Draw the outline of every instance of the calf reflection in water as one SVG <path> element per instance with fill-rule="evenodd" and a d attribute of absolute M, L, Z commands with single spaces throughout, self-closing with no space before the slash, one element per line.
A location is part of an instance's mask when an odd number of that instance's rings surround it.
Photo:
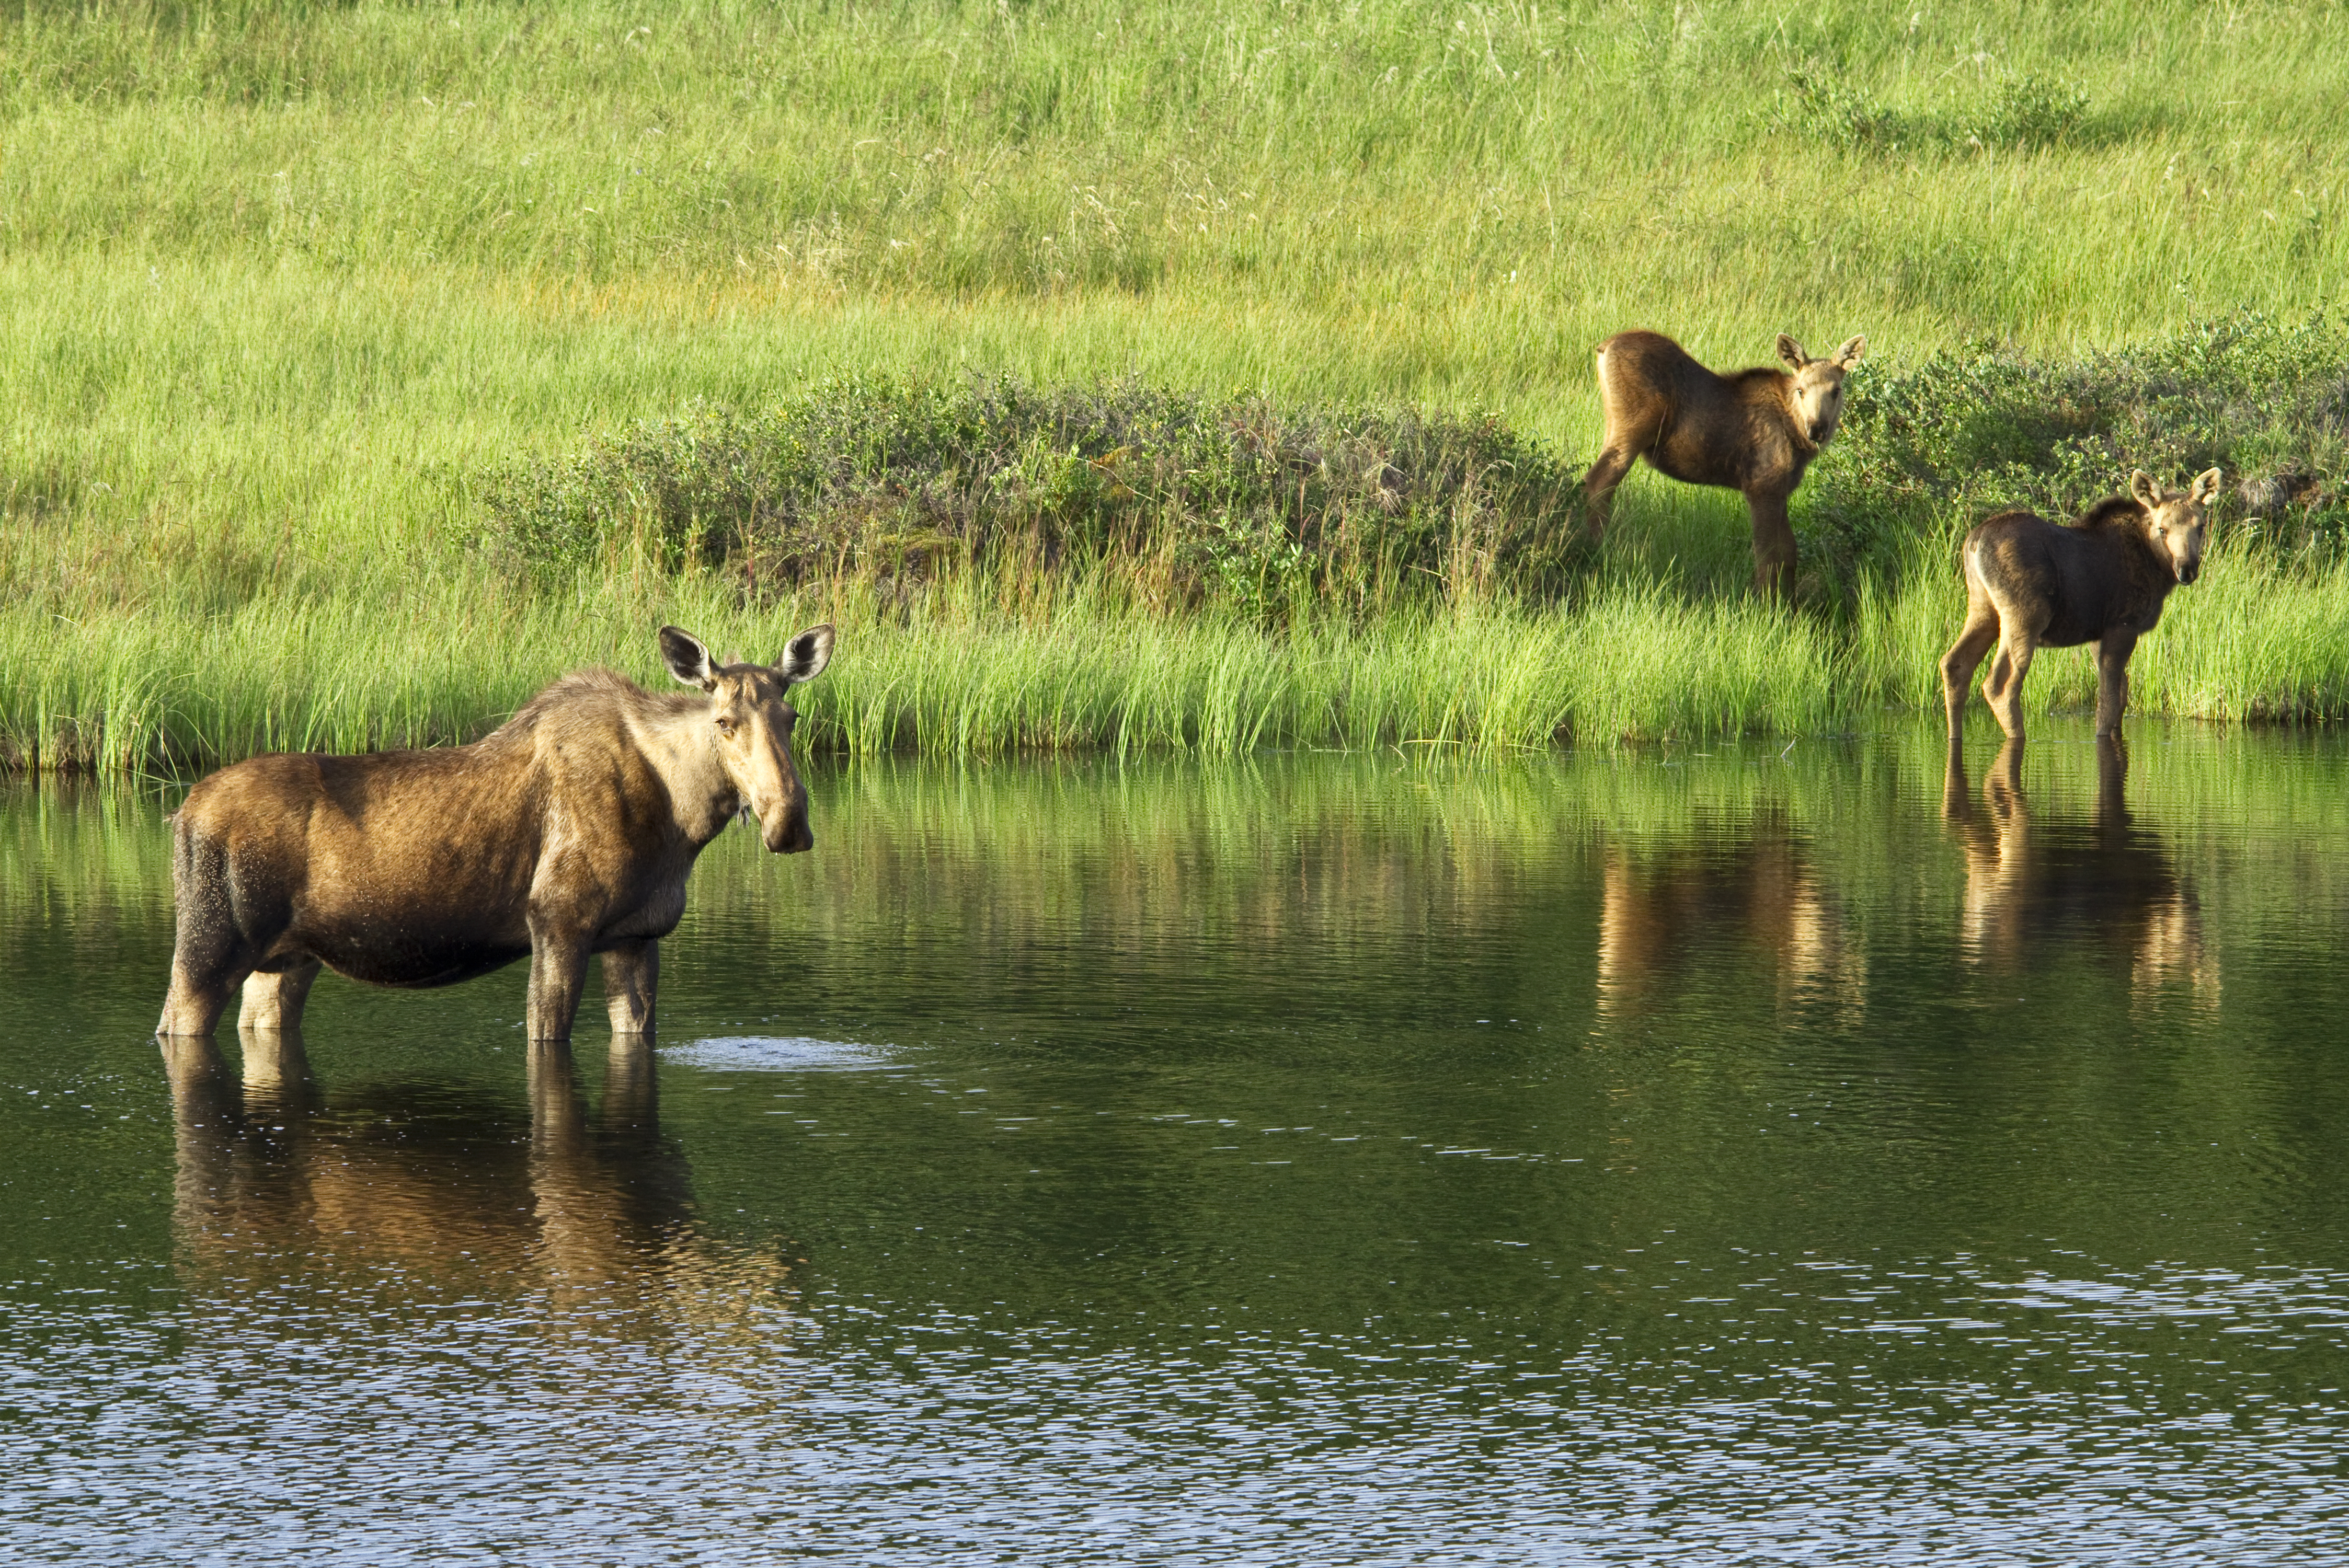
<path fill-rule="evenodd" d="M 2205 941 L 2198 906 L 2161 836 L 2136 827 L 2126 800 L 2127 753 L 2118 741 L 2107 736 L 2097 740 L 2098 779 L 2095 808 L 2087 821 L 2032 811 L 2021 785 L 2024 741 L 2007 740 L 1985 778 L 1979 806 L 1968 783 L 1961 748 L 1953 742 L 1948 753 L 1942 812 L 1964 849 L 1967 876 L 1961 926 L 1962 948 L 1971 960 L 2016 969 L 2050 939 L 2102 950 L 2128 964 L 2131 985 L 2140 995 L 2170 980 L 2188 980 L 2199 995 L 2216 997 L 2219 967 Z"/>
<path fill-rule="evenodd" d="M 1637 1010 L 1657 997 L 1675 996 L 1705 974 L 1734 975 L 1723 967 L 1722 948 L 1758 947 L 1772 959 L 1780 1005 L 1827 1003 L 1856 1015 L 1865 1006 L 1866 961 L 1832 896 L 1824 890 L 1801 843 L 1783 813 L 1763 812 L 1748 824 L 1708 827 L 1661 848 L 1609 845 L 1602 872 L 1602 900 L 1598 948 L 1598 1010 L 1602 1018 Z"/>
<path fill-rule="evenodd" d="M 164 1041 L 174 1104 L 177 1155 L 176 1231 L 193 1284 L 233 1284 L 241 1298 L 260 1286 L 298 1295 L 348 1287 L 355 1278 L 397 1297 L 537 1299 L 550 1321 L 594 1318 L 601 1333 L 634 1321 L 640 1328 L 691 1329 L 696 1339 L 761 1331 L 790 1301 L 787 1261 L 706 1235 L 696 1222 L 684 1156 L 658 1130 L 652 1046 L 647 1036 L 616 1036 L 599 1117 L 590 1120 L 566 1046 L 544 1041 L 529 1047 L 530 1117 L 526 1127 L 502 1109 L 455 1107 L 409 1085 L 382 1096 L 330 1101 L 313 1078 L 298 1031 L 244 1031 L 242 1085 L 209 1037 L 176 1037 Z"/>

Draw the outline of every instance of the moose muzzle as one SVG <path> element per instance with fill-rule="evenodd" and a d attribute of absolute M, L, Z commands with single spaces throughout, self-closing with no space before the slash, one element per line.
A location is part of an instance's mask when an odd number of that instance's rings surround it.
<path fill-rule="evenodd" d="M 814 841 L 809 821 L 808 800 L 803 789 L 791 796 L 779 810 L 761 815 L 761 836 L 766 846 L 771 852 L 783 853 L 803 852 L 813 849 Z"/>

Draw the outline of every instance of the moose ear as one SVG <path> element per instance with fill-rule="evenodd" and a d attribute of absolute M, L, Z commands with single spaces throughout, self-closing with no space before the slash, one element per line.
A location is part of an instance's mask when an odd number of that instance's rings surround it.
<path fill-rule="evenodd" d="M 1859 362 L 1865 352 L 1866 343 L 1864 335 L 1855 335 L 1844 344 L 1832 357 L 1835 364 L 1847 371 Z"/>
<path fill-rule="evenodd" d="M 708 648 L 696 637 L 673 624 L 660 628 L 659 640 L 663 660 L 669 672 L 678 682 L 709 691 L 717 685 Z"/>
<path fill-rule="evenodd" d="M 2129 492 L 2133 499 L 2148 508 L 2158 507 L 2163 497 L 2159 489 L 2143 469 L 2132 471 L 2129 481 Z"/>
<path fill-rule="evenodd" d="M 2218 493 L 2222 479 L 2221 469 L 2213 467 L 2197 477 L 2190 487 L 2189 498 L 2194 504 L 2206 506 Z"/>
<path fill-rule="evenodd" d="M 835 634 L 830 623 L 805 630 L 792 640 L 782 658 L 773 666 L 787 683 L 797 684 L 812 680 L 826 667 L 832 655 Z"/>
<path fill-rule="evenodd" d="M 1779 358 L 1792 369 L 1799 371 L 1808 363 L 1808 357 L 1801 345 L 1789 335 L 1782 334 L 1777 335 L 1775 347 Z"/>

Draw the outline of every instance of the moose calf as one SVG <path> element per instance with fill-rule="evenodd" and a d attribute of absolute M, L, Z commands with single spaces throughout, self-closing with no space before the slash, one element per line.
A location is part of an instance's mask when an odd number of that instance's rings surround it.
<path fill-rule="evenodd" d="M 2072 525 L 2058 525 L 2023 509 L 1998 513 L 1971 529 L 1961 550 L 1969 598 L 1968 620 L 1941 662 L 1950 738 L 1961 737 L 1963 704 L 1972 675 L 1995 641 L 2000 647 L 1983 687 L 1985 699 L 2007 737 L 2023 738 L 2022 686 L 2036 648 L 2096 643 L 2099 679 L 2095 735 L 2115 736 L 2127 698 L 2127 665 L 2138 638 L 2157 624 L 2170 590 L 2199 577 L 2208 526 L 2208 507 L 2221 480 L 2216 467 L 2196 477 L 2188 491 L 2162 490 L 2141 470 L 2132 472 L 2128 494 L 2099 500 Z"/>
<path fill-rule="evenodd" d="M 1789 374 L 1765 366 L 1723 376 L 1705 367 L 1669 337 L 1649 331 L 1626 331 L 1611 337 L 1595 350 L 1605 431 L 1602 451 L 1585 476 L 1587 531 L 1595 542 L 1606 527 L 1612 494 L 1637 458 L 1680 481 L 1739 490 L 1745 498 L 1752 521 L 1757 592 L 1792 599 L 1797 551 L 1786 505 L 1808 465 L 1835 433 L 1842 411 L 1844 380 L 1865 351 L 1865 338 L 1854 335 L 1830 356 L 1814 359 L 1791 335 L 1779 335 L 1775 347 Z"/>

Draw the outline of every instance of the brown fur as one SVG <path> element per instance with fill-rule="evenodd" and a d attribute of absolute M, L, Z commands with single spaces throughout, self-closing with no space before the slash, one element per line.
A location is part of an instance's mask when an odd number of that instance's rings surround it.
<path fill-rule="evenodd" d="M 2102 738 L 2116 734 L 2127 699 L 2127 665 L 2137 640 L 2157 624 L 2170 589 L 2199 577 L 2208 523 L 2208 506 L 2221 479 L 2215 467 L 2197 478 L 2188 491 L 2159 490 L 2142 470 L 2132 474 L 2130 494 L 2100 500 L 2073 524 L 2062 527 L 2026 511 L 2003 511 L 1977 525 L 1965 539 L 1961 556 L 1969 595 L 1968 621 L 1941 661 L 1949 735 L 1961 736 L 1966 688 L 1994 642 L 1999 648 L 1983 688 L 1985 699 L 2008 738 L 2023 738 L 2021 688 L 2037 647 L 2096 644 L 2100 683 L 2095 732 Z"/>
<path fill-rule="evenodd" d="M 1671 338 L 1650 331 L 1628 331 L 1612 336 L 1595 350 L 1605 434 L 1600 454 L 1585 476 L 1586 527 L 1593 541 L 1603 535 L 1615 490 L 1637 459 L 1682 481 L 1738 490 L 1746 499 L 1753 530 L 1756 591 L 1791 600 L 1796 566 L 1796 545 L 1787 516 L 1787 503 L 1810 462 L 1831 438 L 1841 415 L 1843 381 L 1865 352 L 1865 339 L 1855 335 L 1832 356 L 1814 359 L 1791 337 L 1781 334 L 1776 347 L 1788 372 L 1764 366 L 1723 375 L 1703 366 Z"/>
<path fill-rule="evenodd" d="M 429 987 L 471 978 L 527 955 L 531 960 L 528 1026 L 532 1039 L 568 1038 L 590 954 L 601 954 L 614 1031 L 651 1030 L 660 938 L 674 929 L 685 907 L 685 880 L 700 850 L 745 806 L 758 814 L 767 847 L 781 853 L 811 849 L 806 795 L 791 758 L 789 686 L 820 673 L 831 652 L 831 627 L 802 633 L 781 667 L 712 664 L 703 645 L 672 626 L 661 634 L 671 675 L 709 695 L 652 695 L 608 670 L 565 676 L 490 736 L 465 748 L 357 756 L 278 753 L 215 772 L 191 790 L 175 820 L 173 872 L 179 920 L 171 980 L 159 1034 L 209 1035 L 234 989 L 245 988 L 240 1028 L 293 1028 L 321 965 L 363 982 Z"/>

